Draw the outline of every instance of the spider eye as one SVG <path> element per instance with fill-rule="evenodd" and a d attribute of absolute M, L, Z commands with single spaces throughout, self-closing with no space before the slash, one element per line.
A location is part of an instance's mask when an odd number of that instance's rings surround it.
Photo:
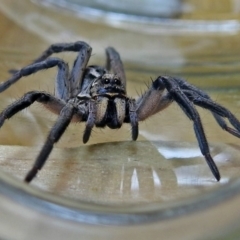
<path fill-rule="evenodd" d="M 116 85 L 120 85 L 121 83 L 121 82 L 117 77 L 116 79 L 115 77 L 114 82 Z"/>
<path fill-rule="evenodd" d="M 110 83 L 110 79 L 106 78 L 104 78 L 103 81 L 104 84 L 109 84 Z"/>

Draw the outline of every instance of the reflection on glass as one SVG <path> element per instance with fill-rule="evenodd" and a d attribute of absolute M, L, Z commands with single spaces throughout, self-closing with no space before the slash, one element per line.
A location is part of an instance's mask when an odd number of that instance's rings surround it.
<path fill-rule="evenodd" d="M 60 149 L 56 148 L 46 166 L 39 174 L 32 184 L 49 191 L 62 195 L 82 200 L 95 202 L 122 203 L 134 203 L 171 200 L 174 201 L 199 194 L 203 192 L 227 183 L 229 179 L 234 177 L 239 176 L 239 170 L 238 151 L 229 146 L 221 144 L 211 144 L 211 151 L 215 161 L 218 166 L 222 176 L 220 183 L 215 180 L 203 157 L 199 153 L 198 145 L 181 142 L 141 142 L 139 141 L 135 143 L 131 142 L 120 142 L 91 145 L 82 147 L 67 149 Z M 22 179 L 26 172 L 32 164 L 33 161 L 29 153 L 31 148 L 23 147 L 1 147 L 2 157 L 0 160 L 2 170 L 13 172 L 13 163 L 18 175 Z M 170 155 L 167 152 L 175 153 Z"/>
<path fill-rule="evenodd" d="M 95 0 L 63 0 L 59 1 L 53 0 L 34 0 L 35 2 L 45 4 L 50 4 L 62 7 L 67 9 L 71 9 L 73 11 L 77 11 L 79 14 L 102 17 L 106 14 L 111 14 L 112 17 L 120 18 L 128 18 L 128 15 L 134 15 L 140 17 L 140 16 L 155 17 L 172 17 L 181 12 L 181 0 L 170 0 L 166 1 L 162 0 L 143 0 L 140 2 L 137 0 L 125 0 L 121 1 L 115 0 L 109 1 L 103 0 L 99 1 Z"/>

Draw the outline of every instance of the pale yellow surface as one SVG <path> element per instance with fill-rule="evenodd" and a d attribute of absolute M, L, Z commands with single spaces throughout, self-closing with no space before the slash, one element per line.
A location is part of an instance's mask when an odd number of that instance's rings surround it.
<path fill-rule="evenodd" d="M 239 154 L 240 140 L 221 130 L 208 111 L 200 111 L 211 148 L 211 153 L 222 175 L 220 183 L 216 182 L 198 148 L 191 123 L 175 103 L 169 108 L 140 125 L 140 135 L 137 142 L 131 142 L 129 125 L 123 126 L 120 130 L 95 129 L 88 144 L 83 146 L 81 139 L 85 124 L 72 124 L 54 150 L 45 166 L 36 179 L 32 182 L 32 186 L 51 193 L 77 200 L 121 206 L 129 203 L 138 206 L 138 204 L 165 203 L 172 202 L 176 204 L 181 200 L 194 198 L 223 187 L 228 187 L 229 182 L 239 178 L 240 163 Z M 26 0 L 17 1 L 9 0 L 0 0 L 0 78 L 2 82 L 9 77 L 8 69 L 20 68 L 28 64 L 52 43 L 85 40 L 94 48 L 91 63 L 104 64 L 104 48 L 111 45 L 118 49 L 126 66 L 126 72 L 128 79 L 127 88 L 130 96 L 137 97 L 137 93 L 146 90 L 145 82 L 161 74 L 179 75 L 187 78 L 190 82 L 207 90 L 211 97 L 228 108 L 240 119 L 239 104 L 240 48 L 238 32 L 202 34 L 179 34 L 145 33 L 107 26 L 103 24 L 80 20 L 66 13 L 60 15 L 58 11 L 37 6 Z M 44 239 L 48 236 L 62 237 L 71 232 L 68 238 L 73 239 L 80 235 L 85 239 L 106 239 L 106 230 L 110 239 L 140 239 L 157 239 L 160 234 L 166 236 L 160 239 L 207 239 L 235 227 L 232 222 L 239 222 L 240 215 L 237 210 L 240 202 L 238 197 L 207 210 L 168 221 L 162 221 L 151 224 L 129 227 L 114 227 L 80 224 L 56 219 L 16 204 L 3 197 L 1 200 L 5 210 L 0 209 L 5 218 L 1 218 L 0 236 L 7 233 L 12 224 L 8 224 L 13 216 L 20 239 L 31 239 L 34 234 L 36 239 Z M 15 181 L 21 181 L 33 163 L 56 117 L 41 106 L 36 104 L 6 122 L 0 132 L 0 170 L 15 177 Z M 0 95 L 0 110 L 29 90 L 44 90 L 53 93 L 54 88 L 55 70 L 47 70 L 22 80 Z M 231 8 L 228 1 L 223 1 L 219 9 L 222 19 L 228 19 Z M 195 18 L 199 19 L 203 11 L 206 13 L 206 19 L 211 19 L 206 1 L 202 1 L 199 11 L 195 13 Z M 63 53 L 60 57 L 71 63 L 76 55 Z M 30 221 L 31 229 L 21 223 L 23 219 Z M 192 19 L 191 14 L 187 13 L 181 19 Z M 196 1 L 184 1 L 187 3 L 196 7 Z M 37 238 L 33 231 L 41 231 Z M 195 228 L 201 223 L 202 228 Z M 234 16 L 239 19 L 238 12 Z"/>

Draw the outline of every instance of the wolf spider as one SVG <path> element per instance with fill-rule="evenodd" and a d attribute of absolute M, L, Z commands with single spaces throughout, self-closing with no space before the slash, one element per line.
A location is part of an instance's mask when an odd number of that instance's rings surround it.
<path fill-rule="evenodd" d="M 126 87 L 126 79 L 123 65 L 119 53 L 113 48 L 109 46 L 106 50 L 106 66 L 104 67 L 94 65 L 88 67 L 88 62 L 90 58 L 92 49 L 87 43 L 80 41 L 72 43 L 53 44 L 38 58 L 31 64 L 23 68 L 18 71 L 14 71 L 12 77 L 6 81 L 0 84 L 0 92 L 5 90 L 20 79 L 41 70 L 54 67 L 58 67 L 57 77 L 55 83 L 55 91 L 54 95 L 48 93 L 43 91 L 32 91 L 27 93 L 20 99 L 9 105 L 0 115 L 0 127 L 3 125 L 4 121 L 32 104 L 36 101 L 44 105 L 45 107 L 59 116 L 56 122 L 52 128 L 32 168 L 25 177 L 25 182 L 29 183 L 34 178 L 45 163 L 55 144 L 60 138 L 68 126 L 72 122 L 87 122 L 83 136 L 83 143 L 88 142 L 93 126 L 103 128 L 107 126 L 112 129 L 120 128 L 124 122 L 131 125 L 132 140 L 136 140 L 138 136 L 138 123 L 163 110 L 175 101 L 180 107 L 190 120 L 192 120 L 195 133 L 201 151 L 208 165 L 217 181 L 220 181 L 220 173 L 210 154 L 209 147 L 204 131 L 199 114 L 194 106 L 196 105 L 211 111 L 215 119 L 222 129 L 237 137 L 240 137 L 240 123 L 230 111 L 210 99 L 206 93 L 180 78 L 167 76 L 160 76 L 155 79 L 147 91 L 138 98 L 134 99 L 127 96 Z M 79 52 L 70 72 L 68 65 L 62 59 L 50 57 L 53 53 L 63 52 L 68 51 Z M 233 127 L 232 129 L 228 126 L 223 118 L 227 118 Z"/>

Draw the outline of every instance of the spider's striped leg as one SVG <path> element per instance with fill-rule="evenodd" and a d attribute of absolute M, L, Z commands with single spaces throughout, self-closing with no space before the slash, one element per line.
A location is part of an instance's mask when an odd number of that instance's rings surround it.
<path fill-rule="evenodd" d="M 17 113 L 22 110 L 28 107 L 36 101 L 41 103 L 51 110 L 56 113 L 60 112 L 66 103 L 65 102 L 61 100 L 56 98 L 48 93 L 36 91 L 32 91 L 27 93 L 20 99 L 16 101 L 11 104 L 4 110 L 0 113 L 0 127 L 1 127 L 6 119 L 9 119 Z"/>
<path fill-rule="evenodd" d="M 120 57 L 119 53 L 112 47 L 108 47 L 106 50 L 107 61 L 106 62 L 106 69 L 109 71 L 113 71 L 114 74 L 118 75 L 126 89 L 126 78 L 123 64 Z"/>
<path fill-rule="evenodd" d="M 36 176 L 38 172 L 42 168 L 51 152 L 55 143 L 58 142 L 62 135 L 63 134 L 70 123 L 74 113 L 74 107 L 72 104 L 68 103 L 62 109 L 58 118 L 56 122 L 52 128 L 43 147 L 38 156 L 32 168 L 28 173 L 25 178 L 25 182 L 29 183 Z"/>
<path fill-rule="evenodd" d="M 30 75 L 44 69 L 52 68 L 53 67 L 58 66 L 60 76 L 65 74 L 61 74 L 67 72 L 68 67 L 66 63 L 62 60 L 58 58 L 50 58 L 46 60 L 41 62 L 32 64 L 25 67 L 16 72 L 13 76 L 6 81 L 0 84 L 0 92 L 2 92 L 8 88 L 13 84 L 15 83 L 23 77 Z"/>
<path fill-rule="evenodd" d="M 154 82 L 154 84 L 161 86 L 167 87 L 166 88 L 173 99 L 177 102 L 180 107 L 188 117 L 189 119 L 193 121 L 194 130 L 199 144 L 200 149 L 208 164 L 213 174 L 217 181 L 219 181 L 221 177 L 219 171 L 210 154 L 209 146 L 207 141 L 201 121 L 200 117 L 198 113 L 193 104 L 184 93 L 179 86 L 180 85 L 176 82 L 174 78 L 166 77 L 158 77 Z"/>

